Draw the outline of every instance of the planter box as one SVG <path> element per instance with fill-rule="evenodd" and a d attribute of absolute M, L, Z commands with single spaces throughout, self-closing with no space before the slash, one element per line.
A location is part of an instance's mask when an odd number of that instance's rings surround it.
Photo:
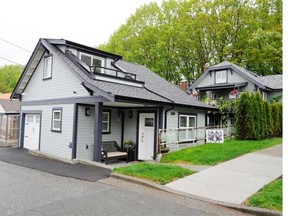
<path fill-rule="evenodd" d="M 135 161 L 136 159 L 136 151 L 134 150 L 128 150 L 128 162 Z"/>

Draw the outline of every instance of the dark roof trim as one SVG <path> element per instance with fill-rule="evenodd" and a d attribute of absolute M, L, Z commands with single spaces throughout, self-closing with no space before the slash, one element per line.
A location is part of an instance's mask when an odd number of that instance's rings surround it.
<path fill-rule="evenodd" d="M 126 97 L 126 96 L 115 95 L 115 102 L 129 102 L 153 105 L 158 105 L 156 106 L 162 105 L 166 105 L 171 106 L 172 103 L 173 107 L 185 107 L 189 108 L 193 107 L 210 110 L 218 110 L 218 108 L 214 107 L 206 107 L 194 105 L 188 105 L 175 103 L 163 102 L 151 100 L 149 100 L 137 98 Z"/>
<path fill-rule="evenodd" d="M 94 48 L 80 44 L 68 40 L 62 39 L 46 39 L 50 44 L 57 45 L 65 45 L 72 48 L 77 48 L 75 49 L 79 50 L 92 54 L 104 57 L 113 58 L 111 59 L 117 60 L 122 59 L 122 56 L 115 54 L 104 51 Z"/>
<path fill-rule="evenodd" d="M 249 82 L 244 82 L 242 83 L 233 83 L 229 84 L 217 85 L 213 85 L 200 87 L 196 87 L 195 89 L 201 91 L 215 90 L 224 89 L 235 88 L 239 87 L 243 87 L 247 85 L 248 83 Z"/>
<path fill-rule="evenodd" d="M 86 82 L 82 82 L 81 85 L 83 85 L 83 87 L 89 92 L 90 96 L 93 91 L 93 95 L 99 95 L 105 98 L 110 101 L 114 102 L 115 100 L 115 96 L 112 94 L 108 92 L 106 92 L 98 88 L 97 87 Z"/>
<path fill-rule="evenodd" d="M 40 38 L 33 52 L 28 61 L 28 62 L 25 67 L 13 90 L 11 94 L 10 99 L 21 99 L 21 95 L 18 93 L 16 93 L 19 86 L 22 82 L 27 72 L 33 61 L 33 60 L 37 54 L 38 51 L 41 46 L 42 46 L 41 40 Z M 35 70 L 37 68 L 40 61 L 39 59 L 39 61 L 30 77 L 27 83 L 30 81 L 31 77 Z M 45 52 L 44 52 L 41 58 L 42 58 Z"/>

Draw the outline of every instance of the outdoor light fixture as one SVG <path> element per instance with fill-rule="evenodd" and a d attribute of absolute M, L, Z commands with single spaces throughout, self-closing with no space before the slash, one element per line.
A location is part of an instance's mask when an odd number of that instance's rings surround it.
<path fill-rule="evenodd" d="M 91 111 L 90 107 L 86 107 L 85 110 L 85 116 L 90 116 L 91 115 Z"/>
<path fill-rule="evenodd" d="M 132 118 L 133 116 L 133 111 L 131 110 L 129 110 L 128 115 L 129 118 Z"/>

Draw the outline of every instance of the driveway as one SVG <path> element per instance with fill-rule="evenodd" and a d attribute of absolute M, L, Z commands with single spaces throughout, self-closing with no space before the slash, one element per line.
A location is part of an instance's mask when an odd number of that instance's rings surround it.
<path fill-rule="evenodd" d="M 273 147 L 260 151 L 244 155 L 240 157 L 220 164 L 184 178 L 177 180 L 166 185 L 168 187 L 176 190 L 205 198 L 228 203 L 239 204 L 243 203 L 246 199 L 255 193 L 265 185 L 282 176 L 282 145 L 278 145 Z"/>
<path fill-rule="evenodd" d="M 0 161 L 6 162 L 29 168 L 46 172 L 57 175 L 73 178 L 90 181 L 97 181 L 101 179 L 106 178 L 110 176 L 111 170 L 100 167 L 86 165 L 80 164 L 70 164 L 42 157 L 39 157 L 28 154 L 28 150 L 24 149 L 16 148 L 0 148 Z"/>

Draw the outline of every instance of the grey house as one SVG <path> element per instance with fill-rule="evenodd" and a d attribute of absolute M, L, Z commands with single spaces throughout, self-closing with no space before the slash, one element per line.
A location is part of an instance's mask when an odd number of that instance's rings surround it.
<path fill-rule="evenodd" d="M 119 147 L 123 147 L 124 140 L 130 139 L 136 144 L 136 159 L 143 160 L 151 159 L 157 151 L 158 129 L 169 128 L 205 126 L 206 111 L 215 109 L 214 107 L 193 99 L 180 89 L 171 84 L 142 65 L 131 63 L 123 60 L 121 56 L 106 52 L 62 39 L 40 39 L 27 64 L 11 96 L 21 100 L 21 125 L 19 146 L 29 149 L 41 150 L 41 152 L 68 159 L 85 159 L 97 161 L 101 161 L 101 149 L 102 141 L 116 141 Z"/>
<path fill-rule="evenodd" d="M 254 73 L 227 61 L 225 61 L 207 69 L 187 90 L 186 92 L 190 94 L 192 98 L 196 99 L 200 99 L 209 98 L 210 101 L 218 100 L 220 97 L 234 99 L 238 97 L 242 92 L 249 92 L 258 91 L 261 93 L 264 100 L 270 100 L 277 97 L 282 98 L 282 74 L 278 75 L 260 76 Z M 220 124 L 220 118 L 212 118 L 211 116 L 207 118 L 207 125 L 215 125 Z M 234 119 L 231 117 L 232 124 L 234 123 Z"/>

